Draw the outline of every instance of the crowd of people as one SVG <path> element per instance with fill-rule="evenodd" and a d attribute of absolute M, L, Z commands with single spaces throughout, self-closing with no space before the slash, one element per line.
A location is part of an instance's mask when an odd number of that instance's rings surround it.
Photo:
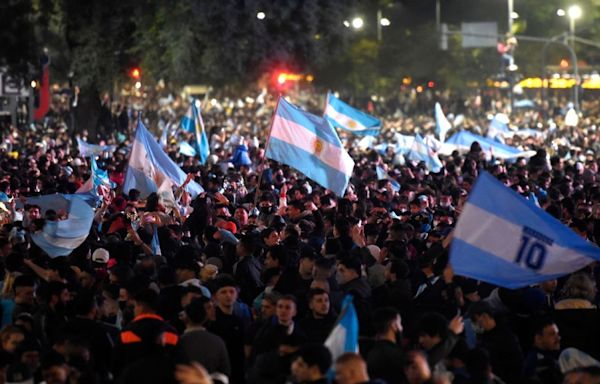
<path fill-rule="evenodd" d="M 476 143 L 466 152 L 441 157 L 444 167 L 437 174 L 390 151 L 383 153 L 357 145 L 358 138 L 340 134 L 356 164 L 345 196 L 336 196 L 294 169 L 265 159 L 265 141 L 274 104 L 274 97 L 265 94 L 262 101 L 205 100 L 202 111 L 212 153 L 205 165 L 179 151 L 181 141 L 195 142 L 191 135 L 175 128 L 186 107 L 179 99 L 154 104 L 149 127 L 159 136 L 165 125 L 168 132 L 166 152 L 205 191 L 195 197 L 179 189 L 174 205 L 155 193 L 142 197 L 138 190 L 122 191 L 137 113 L 121 105 L 103 114 L 102 140 L 118 147 L 96 159 L 99 168 L 107 170 L 115 188 L 101 196 L 87 240 L 66 257 L 50 258 L 30 237 L 49 222 L 65 219 L 65 211 L 28 203 L 27 197 L 57 193 L 72 194 L 90 177 L 90 159 L 80 155 L 62 115 L 50 113 L 45 128 L 4 131 L 0 155 L 0 259 L 2 274 L 0 349 L 0 382 L 92 383 L 329 383 L 349 384 L 366 383 L 600 383 L 600 316 L 596 286 L 600 273 L 595 264 L 566 277 L 514 291 L 454 275 L 447 258 L 453 229 L 478 174 L 484 169 L 592 242 L 600 241 L 600 193 L 596 121 L 585 114 L 594 104 L 585 105 L 579 127 L 564 127 L 560 110 L 546 120 L 535 110 L 515 114 L 515 123 L 542 131 L 541 136 L 507 139 L 511 144 L 538 151 L 534 157 L 509 162 L 487 157 Z M 387 104 L 380 142 L 393 140 L 393 133 L 434 132 L 433 116 L 406 113 L 418 100 L 409 96 L 401 102 Z M 359 350 L 334 357 L 325 343 L 334 328 L 346 296 L 351 296 L 359 323 Z M 486 133 L 486 114 L 499 111 L 504 105 L 479 96 L 462 100 L 453 113 L 463 116 L 460 128 Z M 242 146 L 251 162 L 238 162 L 233 155 Z M 446 107 L 458 103 L 450 95 L 438 95 Z M 388 178 L 377 177 L 376 167 L 384 168 Z M 156 229 L 160 252 L 152 240 Z M 83 129 L 77 134 L 94 141 Z"/>

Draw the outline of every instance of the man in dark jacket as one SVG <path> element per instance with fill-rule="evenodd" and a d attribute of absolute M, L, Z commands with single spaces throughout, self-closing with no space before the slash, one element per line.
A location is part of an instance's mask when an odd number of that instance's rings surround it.
<path fill-rule="evenodd" d="M 533 347 L 525 357 L 523 372 L 523 378 L 527 380 L 552 384 L 562 382 L 562 374 L 557 359 L 560 348 L 560 340 L 559 329 L 553 320 L 549 318 L 542 318 L 535 325 Z"/>
<path fill-rule="evenodd" d="M 387 384 L 405 383 L 407 382 L 402 371 L 398 367 L 403 366 L 405 358 L 401 345 L 400 346 L 402 327 L 400 315 L 396 309 L 389 307 L 379 308 L 375 313 L 373 317 L 377 340 L 368 355 L 367 362 L 370 377 L 374 379 L 383 379 Z"/>
<path fill-rule="evenodd" d="M 214 298 L 216 303 L 216 321 L 206 326 L 209 330 L 222 338 L 227 348 L 231 365 L 232 374 L 229 381 L 234 384 L 244 382 L 244 340 L 245 332 L 243 319 L 234 313 L 234 307 L 238 297 L 238 288 L 235 280 L 228 276 L 224 276 L 217 279 L 216 284 L 217 288 L 214 294 Z"/>
<path fill-rule="evenodd" d="M 348 254 L 339 261 L 337 268 L 337 275 L 340 286 L 346 296 L 349 294 L 353 296 L 353 302 L 355 306 L 359 323 L 359 328 L 361 335 L 372 336 L 371 313 L 371 288 L 366 278 L 362 276 L 362 265 L 360 260 L 354 255 Z"/>
<path fill-rule="evenodd" d="M 249 235 L 243 237 L 237 245 L 236 252 L 238 260 L 233 267 L 234 277 L 240 288 L 240 299 L 251 306 L 253 300 L 258 294 L 263 286 L 260 278 L 261 268 L 259 261 L 253 256 L 254 246 L 254 239 Z"/>
<path fill-rule="evenodd" d="M 469 311 L 470 317 L 475 331 L 478 335 L 477 339 L 479 345 L 490 353 L 490 360 L 493 372 L 504 381 L 508 383 L 517 382 L 522 371 L 523 356 L 519 342 L 514 333 L 507 327 L 498 322 L 489 304 L 482 301 L 473 304 Z"/>
<path fill-rule="evenodd" d="M 220 337 L 211 333 L 204 328 L 204 324 L 206 320 L 205 298 L 196 298 L 184 308 L 184 321 L 186 325 L 185 333 L 182 336 L 178 345 L 179 355 L 187 362 L 195 361 L 203 365 L 209 373 L 219 372 L 229 377 L 231 373 L 231 370 L 228 353 L 224 342 Z"/>
<path fill-rule="evenodd" d="M 151 357 L 164 357 L 166 360 L 174 351 L 179 338 L 174 328 L 164 321 L 164 319 L 156 314 L 158 303 L 158 294 L 151 289 L 145 289 L 134 296 L 134 311 L 135 317 L 131 323 L 123 329 L 120 335 L 120 341 L 117 345 L 115 351 L 115 373 L 120 372 L 126 365 L 130 365 L 140 360 Z"/>
<path fill-rule="evenodd" d="M 299 330 L 293 319 L 296 314 L 296 302 L 294 297 L 290 295 L 284 295 L 277 300 L 276 315 L 266 322 L 264 326 L 257 332 L 252 347 L 252 355 L 256 357 L 262 354 L 278 349 L 283 342 L 290 336 L 294 336 L 297 340 L 305 340 L 305 337 L 301 330 Z"/>
<path fill-rule="evenodd" d="M 74 336 L 89 343 L 90 353 L 94 370 L 99 373 L 100 377 L 106 379 L 110 370 L 110 365 L 113 348 L 113 341 L 106 330 L 96 319 L 98 315 L 98 306 L 95 298 L 93 294 L 88 292 L 82 292 L 78 296 L 74 303 L 75 317 L 68 322 L 61 333 Z"/>
<path fill-rule="evenodd" d="M 299 327 L 306 334 L 308 342 L 320 343 L 324 342 L 330 333 L 335 323 L 336 319 L 330 308 L 329 294 L 324 289 L 310 289 L 308 296 L 309 306 L 310 310 L 307 316 L 299 322 Z"/>

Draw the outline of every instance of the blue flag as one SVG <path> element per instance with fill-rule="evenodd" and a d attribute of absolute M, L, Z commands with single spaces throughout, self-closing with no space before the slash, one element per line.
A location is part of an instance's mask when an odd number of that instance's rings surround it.
<path fill-rule="evenodd" d="M 63 256 L 67 256 L 85 241 L 88 236 L 94 217 L 94 212 L 91 206 L 85 200 L 74 195 L 65 195 L 64 198 L 67 203 L 66 211 L 68 215 L 67 219 L 54 221 L 46 221 L 42 230 L 31 235 L 33 242 L 46 252 L 52 258 Z"/>
<path fill-rule="evenodd" d="M 293 167 L 324 187 L 331 190 L 339 196 L 343 196 L 354 168 L 354 162 L 344 148 L 336 132 L 326 119 L 303 111 L 280 97 L 272 123 L 271 131 L 266 152 L 266 157 L 275 160 Z"/>
<path fill-rule="evenodd" d="M 500 159 L 515 159 L 518 157 L 524 157 L 528 158 L 533 156 L 537 152 L 533 151 L 525 151 L 503 144 L 492 139 L 480 136 L 468 131 L 462 131 L 455 134 L 446 141 L 445 145 L 447 153 L 443 154 L 450 154 L 454 149 L 464 153 L 469 151 L 471 146 L 474 142 L 478 142 L 480 145 L 487 158 L 494 157 Z"/>
<path fill-rule="evenodd" d="M 391 177 L 388 174 L 382 167 L 378 166 L 376 166 L 376 171 L 378 179 L 379 180 L 388 180 L 390 183 L 394 191 L 397 192 L 399 191 L 401 187 L 399 183 Z"/>
<path fill-rule="evenodd" d="M 413 161 L 417 161 L 418 162 L 423 161 L 426 165 L 429 170 L 436 173 L 442 169 L 443 165 L 438 156 L 431 147 L 427 145 L 421 136 L 418 133 L 415 137 L 415 140 L 411 149 L 408 154 L 408 158 Z"/>
<path fill-rule="evenodd" d="M 348 352 L 358 353 L 359 348 L 358 343 L 359 327 L 358 320 L 355 308 L 353 304 L 351 295 L 348 295 L 343 299 L 341 312 L 336 324 L 330 334 L 327 338 L 324 344 L 330 351 L 334 362 L 341 355 Z"/>
<path fill-rule="evenodd" d="M 184 155 L 185 156 L 193 157 L 197 155 L 196 149 L 187 142 L 183 141 L 179 143 L 179 153 Z"/>
<path fill-rule="evenodd" d="M 436 125 L 435 132 L 438 136 L 439 140 L 443 143 L 445 140 L 447 132 L 452 128 L 452 126 L 445 116 L 439 102 L 436 102 L 435 107 L 435 117 Z"/>
<path fill-rule="evenodd" d="M 128 193 L 133 188 L 139 190 L 144 198 L 152 192 L 166 191 L 171 190 L 173 186 L 181 186 L 185 181 L 187 176 L 167 154 L 163 150 L 139 119 L 135 138 L 133 143 L 126 175 L 123 187 L 124 193 Z M 193 198 L 204 191 L 200 185 L 193 181 L 191 181 L 186 188 Z"/>
<path fill-rule="evenodd" d="M 450 262 L 456 274 L 476 279 L 511 289 L 518 288 L 557 278 L 581 269 L 596 260 L 600 260 L 600 248 L 585 240 L 531 202 L 505 186 L 488 173 L 483 172 L 479 177 L 461 213 L 455 229 L 450 254 Z"/>
<path fill-rule="evenodd" d="M 332 94 L 328 92 L 327 99 L 327 103 L 324 117 L 328 120 L 335 126 L 350 132 L 356 135 L 369 135 L 374 136 L 379 134 L 381 127 L 381 121 L 378 119 L 359 110 L 354 108 L 337 98 Z"/>
<path fill-rule="evenodd" d="M 181 121 L 181 127 L 187 131 L 195 134 L 196 140 L 196 151 L 200 159 L 200 164 L 205 164 L 210 154 L 210 149 L 207 135 L 199 108 L 200 108 L 199 100 L 193 99 L 186 114 Z"/>
<path fill-rule="evenodd" d="M 492 119 L 488 128 L 487 137 L 498 141 L 504 144 L 505 135 L 510 133 L 509 120 L 508 116 L 502 113 L 498 113 Z"/>
<path fill-rule="evenodd" d="M 101 145 L 91 144 L 86 142 L 79 138 L 77 138 L 78 147 L 81 157 L 101 156 L 103 153 L 107 152 L 112 154 L 116 149 L 116 145 Z"/>
<path fill-rule="evenodd" d="M 169 122 L 165 123 L 162 119 L 159 122 L 159 127 L 160 127 L 162 123 L 162 131 L 161 136 L 159 142 L 161 146 L 161 147 L 165 148 L 166 147 L 168 143 L 168 139 L 169 131 L 171 123 Z"/>
<path fill-rule="evenodd" d="M 91 175 L 89 179 L 75 192 L 78 194 L 88 194 L 95 197 L 106 196 L 110 190 L 117 187 L 116 183 L 110 181 L 109 176 L 107 171 L 99 168 L 98 167 L 94 156 L 92 156 L 90 160 L 91 168 Z"/>

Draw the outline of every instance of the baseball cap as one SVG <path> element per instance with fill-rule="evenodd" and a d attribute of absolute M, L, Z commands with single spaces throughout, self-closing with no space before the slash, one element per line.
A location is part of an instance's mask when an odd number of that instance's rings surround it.
<path fill-rule="evenodd" d="M 106 249 L 102 248 L 98 248 L 93 252 L 92 257 L 92 261 L 95 262 L 105 264 L 109 261 L 110 257 L 109 253 Z"/>

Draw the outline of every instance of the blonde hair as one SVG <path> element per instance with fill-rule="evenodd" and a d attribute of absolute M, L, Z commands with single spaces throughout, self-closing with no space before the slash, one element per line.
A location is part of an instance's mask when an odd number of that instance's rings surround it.
<path fill-rule="evenodd" d="M 584 299 L 593 302 L 596 294 L 596 287 L 595 283 L 592 279 L 588 274 L 583 272 L 579 272 L 574 274 L 569 277 L 564 286 L 562 292 L 563 298 Z"/>
<path fill-rule="evenodd" d="M 13 285 L 16 278 L 19 274 L 19 273 L 12 272 L 8 273 L 7 271 L 3 284 L 1 294 L 2 298 L 6 299 L 15 297 L 14 296 Z"/>

